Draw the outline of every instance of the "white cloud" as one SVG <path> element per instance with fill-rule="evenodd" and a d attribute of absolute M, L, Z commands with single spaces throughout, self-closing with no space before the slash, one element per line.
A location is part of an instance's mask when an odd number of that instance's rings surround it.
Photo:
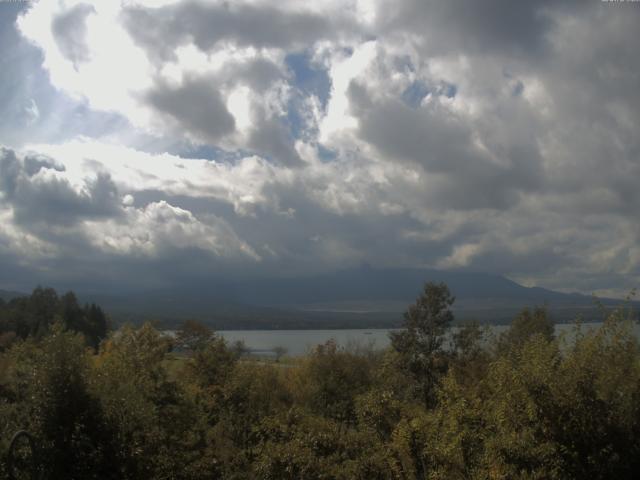
<path fill-rule="evenodd" d="M 358 124 L 349 109 L 349 101 L 347 95 L 349 87 L 352 81 L 363 73 L 376 54 L 376 41 L 370 41 L 361 45 L 350 55 L 340 50 L 333 53 L 331 62 L 330 73 L 332 84 L 331 97 L 327 109 L 327 113 L 321 121 L 319 140 L 324 143 L 330 142 L 331 135 L 337 133 L 341 134 L 346 130 L 356 128 Z"/>
<path fill-rule="evenodd" d="M 28 234 L 23 244 L 60 247 L 62 233 L 26 230 L 26 214 L 45 198 L 56 198 L 84 213 L 56 229 L 81 229 L 102 254 L 161 256 L 167 250 L 196 248 L 214 256 L 250 258 L 265 269 L 320 268 L 359 261 L 496 271 L 530 282 L 571 289 L 624 288 L 640 278 L 637 213 L 640 204 L 637 126 L 640 122 L 636 50 L 638 9 L 606 8 L 596 4 L 558 5 L 544 1 L 518 2 L 491 0 L 488 6 L 465 0 L 458 2 L 368 0 L 311 2 L 257 0 L 253 1 L 150 2 L 37 2 L 17 21 L 22 34 L 40 48 L 53 85 L 96 110 L 115 111 L 133 125 L 106 138 L 98 134 L 56 144 L 32 142 L 28 149 L 54 158 L 65 170 L 48 167 L 38 174 L 21 173 L 22 197 L 3 197 L 5 217 L 13 221 L 5 246 Z M 87 205 L 96 193 L 113 192 L 113 215 L 97 219 Z M 49 121 L 39 98 L 18 108 L 41 124 Z M 214 151 L 215 161 L 201 158 L 189 152 Z M 158 152 L 183 150 L 180 155 L 144 153 L 141 149 Z"/>
<path fill-rule="evenodd" d="M 86 232 L 94 246 L 108 253 L 150 256 L 156 257 L 165 254 L 173 249 L 179 250 L 197 248 L 218 257 L 248 257 L 256 261 L 260 261 L 260 256 L 247 244 L 238 238 L 231 228 L 222 219 L 216 218 L 207 224 L 200 221 L 189 211 L 171 205 L 164 201 L 150 203 L 143 208 L 126 207 L 125 220 L 116 219 L 103 222 L 86 222 Z"/>
<path fill-rule="evenodd" d="M 449 256 L 439 261 L 437 265 L 441 268 L 456 268 L 468 266 L 471 262 L 473 257 L 479 253 L 480 253 L 480 246 L 477 244 L 465 244 L 454 246 L 453 251 Z"/>
<path fill-rule="evenodd" d="M 255 207 L 274 208 L 275 204 L 268 198 L 267 187 L 273 183 L 289 184 L 292 179 L 292 173 L 287 169 L 277 168 L 260 158 L 253 156 L 243 158 L 234 164 L 198 159 L 186 159 L 168 154 L 154 155 L 115 145 L 106 144 L 85 139 L 58 145 L 32 145 L 27 149 L 48 155 L 65 163 L 65 177 L 77 182 L 86 177 L 88 173 L 102 170 L 107 171 L 122 193 L 134 195 L 136 191 L 157 190 L 172 195 L 215 198 L 227 202 L 232 205 L 239 215 L 249 214 Z"/>
<path fill-rule="evenodd" d="M 86 51 L 81 61 L 75 57 L 69 58 L 68 53 L 61 49 L 55 35 L 56 31 L 52 27 L 53 22 L 71 8 L 90 4 L 80 1 L 66 3 L 66 10 L 61 2 L 35 2 L 25 14 L 18 19 L 18 25 L 23 35 L 44 50 L 44 66 L 49 72 L 52 84 L 72 95 L 87 99 L 93 108 L 124 113 L 133 123 L 141 125 L 149 121 L 149 114 L 136 100 L 135 96 L 150 87 L 152 75 L 149 62 L 141 49 L 136 46 L 117 20 L 118 12 L 111 4 L 116 2 L 96 2 L 90 5 L 94 13 L 89 13 L 82 18 L 84 22 L 74 22 L 58 33 L 71 36 L 76 48 Z M 73 28 L 81 28 L 86 31 L 86 37 L 75 37 Z"/>

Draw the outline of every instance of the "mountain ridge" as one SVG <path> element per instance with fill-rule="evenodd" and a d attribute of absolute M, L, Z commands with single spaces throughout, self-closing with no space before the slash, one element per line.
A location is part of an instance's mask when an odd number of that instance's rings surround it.
<path fill-rule="evenodd" d="M 419 295 L 426 281 L 445 282 L 456 299 L 453 309 L 457 319 L 464 320 L 476 319 L 488 323 L 508 323 L 522 308 L 545 305 L 558 321 L 569 321 L 581 314 L 586 320 L 601 319 L 601 312 L 596 309 L 593 297 L 577 293 L 563 293 L 540 287 L 525 287 L 501 275 L 478 272 L 445 271 L 426 269 L 361 267 L 303 277 L 228 280 L 216 278 L 196 285 L 152 290 L 123 296 L 91 295 L 79 295 L 86 301 L 93 301 L 103 306 L 115 316 L 131 321 L 137 321 L 143 318 L 154 318 L 171 322 L 187 318 L 194 318 L 211 323 L 218 328 L 266 328 L 311 327 L 342 328 L 358 326 L 392 326 L 401 323 L 402 313 Z M 622 300 L 604 298 L 599 301 L 606 306 L 619 305 Z"/>
<path fill-rule="evenodd" d="M 186 285 L 124 293 L 103 293 L 76 291 L 81 303 L 92 302 L 100 304 L 117 323 L 155 320 L 170 327 L 188 318 L 204 321 L 219 329 L 364 328 L 399 326 L 402 320 L 402 314 L 421 292 L 425 282 L 445 282 L 456 299 L 452 309 L 458 321 L 477 320 L 483 323 L 508 323 L 525 307 L 546 306 L 556 322 L 568 322 L 580 315 L 585 321 L 602 320 L 603 310 L 596 308 L 593 297 L 578 293 L 563 293 L 541 287 L 526 287 L 498 274 L 478 272 L 452 271 L 418 268 L 377 268 L 366 266 L 301 277 L 257 278 L 234 280 L 215 277 Z M 0 289 L 0 298 L 6 300 L 27 294 Z M 623 300 L 603 298 L 599 302 L 607 308 L 621 304 Z M 640 303 L 632 302 L 636 308 L 640 308 Z"/>
<path fill-rule="evenodd" d="M 5 300 L 3 301 L 8 301 L 14 298 L 29 295 L 24 293 L 15 291 L 7 290 L 0 289 L 0 299 Z"/>

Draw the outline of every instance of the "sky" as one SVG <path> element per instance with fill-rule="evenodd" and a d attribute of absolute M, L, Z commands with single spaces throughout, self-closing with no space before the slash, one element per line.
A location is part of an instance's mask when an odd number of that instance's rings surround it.
<path fill-rule="evenodd" d="M 79 289 L 153 288 L 205 282 L 209 279 L 306 275 L 360 266 L 450 269 L 497 273 L 530 286 L 621 296 L 640 285 L 640 54 L 640 2 L 513 0 L 367 0 L 101 1 L 0 1 L 0 289 L 27 289 L 43 284 Z"/>

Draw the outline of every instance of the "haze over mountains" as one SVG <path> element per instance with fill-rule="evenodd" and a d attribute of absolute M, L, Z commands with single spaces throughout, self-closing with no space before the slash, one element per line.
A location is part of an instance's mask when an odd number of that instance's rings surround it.
<path fill-rule="evenodd" d="M 601 316 L 592 297 L 576 293 L 568 294 L 537 287 L 525 287 L 502 276 L 493 274 L 403 268 L 381 269 L 365 266 L 318 275 L 290 278 L 258 278 L 236 281 L 213 278 L 207 282 L 157 290 L 137 291 L 125 294 L 100 294 L 77 291 L 82 301 L 93 301 L 103 306 L 116 321 L 138 321 L 153 319 L 171 325 L 185 318 L 195 318 L 211 323 L 214 327 L 227 329 L 246 328 L 301 328 L 386 327 L 398 324 L 406 307 L 414 301 L 426 281 L 445 282 L 456 297 L 454 312 L 459 321 L 475 319 L 487 323 L 508 323 L 522 308 L 546 305 L 556 322 L 570 321 L 580 314 L 586 320 L 599 320 Z M 621 300 L 599 299 L 607 306 L 618 304 Z M 0 292 L 4 299 L 16 295 L 10 292 Z"/>
<path fill-rule="evenodd" d="M 24 295 L 24 293 L 0 289 L 0 299 L 7 301 L 13 298 Z"/>

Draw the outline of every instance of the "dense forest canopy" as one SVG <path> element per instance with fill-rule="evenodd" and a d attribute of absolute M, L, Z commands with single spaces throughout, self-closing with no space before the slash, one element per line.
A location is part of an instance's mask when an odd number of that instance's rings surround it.
<path fill-rule="evenodd" d="M 36 288 L 32 296 L 0 304 L 3 345 L 0 355 L 0 479 L 9 477 L 9 446 L 13 432 L 25 429 L 39 446 L 32 461 L 47 478 L 84 479 L 488 479 L 577 479 L 634 478 L 640 467 L 640 349 L 634 333 L 631 312 L 623 307 L 610 314 L 598 329 L 583 329 L 578 321 L 571 336 L 557 338 L 545 309 L 524 310 L 503 335 L 492 336 L 489 330 L 473 323 L 455 331 L 450 347 L 443 342 L 453 320 L 450 308 L 455 300 L 445 284 L 428 283 L 414 304 L 407 309 L 402 330 L 392 336 L 390 348 L 381 352 L 360 346 L 344 348 L 331 341 L 298 358 L 284 358 L 277 362 L 247 357 L 202 324 L 187 321 L 174 340 L 147 324 L 137 327 L 126 326 L 106 335 L 105 314 L 96 306 L 79 307 L 72 293 L 60 297 L 52 290 Z"/>
<path fill-rule="evenodd" d="M 83 334 L 87 344 L 97 349 L 100 341 L 106 337 L 108 329 L 107 317 L 100 307 L 93 303 L 81 306 L 75 294 L 70 291 L 59 297 L 55 289 L 37 287 L 30 296 L 16 297 L 6 302 L 0 299 L 0 351 L 6 348 L 17 339 L 23 340 L 29 337 L 39 338 L 48 334 L 54 323 L 59 322 L 65 330 L 69 330 Z"/>

